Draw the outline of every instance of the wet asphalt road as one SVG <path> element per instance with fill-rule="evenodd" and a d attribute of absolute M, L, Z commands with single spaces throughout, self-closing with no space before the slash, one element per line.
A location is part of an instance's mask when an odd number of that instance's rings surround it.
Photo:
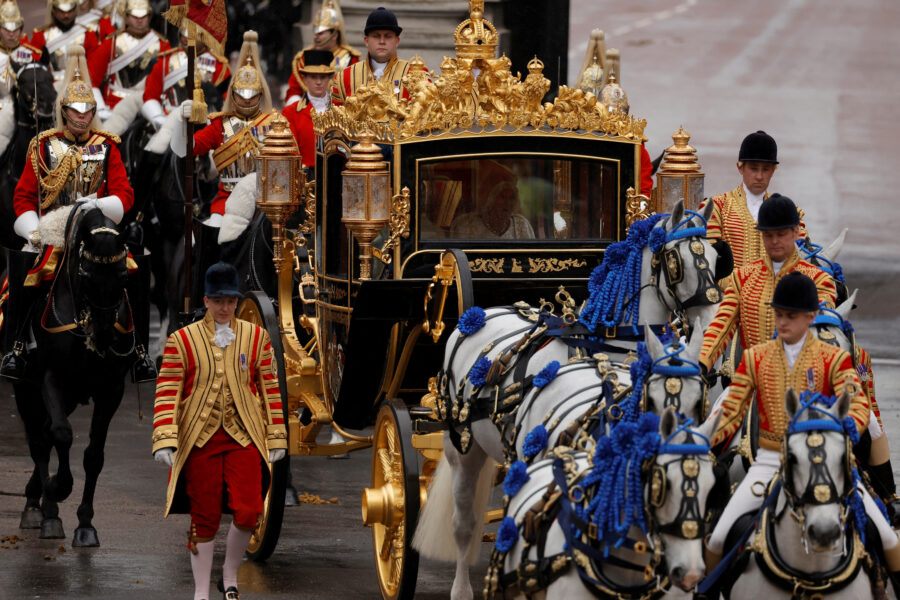
<path fill-rule="evenodd" d="M 859 341 L 874 353 L 877 391 L 888 432 L 900 432 L 900 342 L 896 299 L 900 294 L 896 263 L 900 253 L 900 238 L 894 231 L 900 215 L 895 198 L 900 122 L 894 117 L 900 84 L 900 38 L 893 34 L 900 21 L 900 4 L 886 0 L 762 0 L 751 3 L 724 3 L 711 0 L 648 0 L 638 3 L 572 0 L 571 64 L 580 65 L 589 30 L 598 27 L 606 30 L 608 46 L 622 50 L 622 79 L 634 114 L 648 118 L 649 151 L 654 157 L 670 143 L 670 135 L 682 124 L 691 133 L 705 171 L 707 194 L 729 191 L 739 182 L 733 165 L 740 140 L 748 132 L 764 128 L 778 139 L 781 163 L 771 189 L 793 197 L 807 211 L 807 224 L 815 240 L 831 240 L 844 226 L 852 228 L 841 258 L 851 286 L 861 288 L 860 306 L 853 316 Z M 150 458 L 151 420 L 138 421 L 137 394 L 132 386 L 113 422 L 99 486 L 95 520 L 102 547 L 75 551 L 70 547 L 77 500 L 84 482 L 79 457 L 85 443 L 89 413 L 84 407 L 75 414 L 74 493 L 61 510 L 68 540 L 44 541 L 17 529 L 24 485 L 32 469 L 9 385 L 0 384 L 0 536 L 19 535 L 26 539 L 7 549 L 0 541 L 0 599 L 47 598 L 165 600 L 192 597 L 192 580 L 185 543 L 186 515 L 162 519 L 166 470 Z M 293 457 L 292 466 L 296 488 L 339 503 L 288 508 L 278 550 L 266 564 L 243 563 L 239 575 L 243 598 L 379 598 L 369 533 L 360 523 L 360 494 L 369 479 L 370 453 L 360 450 L 346 460 Z M 420 568 L 417 598 L 447 598 L 453 571 L 449 565 L 423 563 Z M 22 2 L 30 27 L 44 10 L 42 2 Z M 486 551 L 473 571 L 473 588 L 480 590 Z M 900 437 L 891 433 L 895 467 L 900 464 Z M 150 416 L 152 389 L 144 390 L 143 409 Z M 224 549 L 220 538 L 215 573 Z"/>

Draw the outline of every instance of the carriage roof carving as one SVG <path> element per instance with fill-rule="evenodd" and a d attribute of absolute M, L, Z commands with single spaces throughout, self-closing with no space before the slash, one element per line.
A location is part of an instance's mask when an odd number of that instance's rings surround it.
<path fill-rule="evenodd" d="M 409 100 L 399 97 L 391 80 L 372 81 L 362 87 L 341 106 L 336 106 L 324 114 L 313 113 L 313 122 L 317 136 L 336 130 L 355 140 L 364 130 L 373 133 L 377 141 L 384 143 L 476 133 L 546 134 L 553 133 L 609 138 L 636 143 L 643 141 L 646 121 L 616 110 L 610 112 L 605 104 L 591 92 L 560 85 L 557 97 L 551 102 L 541 103 L 550 88 L 550 81 L 543 75 L 544 63 L 536 57 L 528 63 L 525 78 L 511 72 L 511 60 L 504 55 L 496 57 L 498 38 L 495 26 L 483 18 L 484 0 L 470 0 L 470 18 L 462 22 L 455 30 L 456 57 L 443 57 L 440 74 L 426 72 L 424 62 L 418 55 L 411 59 L 411 69 L 402 81 L 410 95 Z"/>

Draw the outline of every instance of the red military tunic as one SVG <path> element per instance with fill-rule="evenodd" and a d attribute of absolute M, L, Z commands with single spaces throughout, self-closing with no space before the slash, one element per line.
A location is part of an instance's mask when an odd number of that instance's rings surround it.
<path fill-rule="evenodd" d="M 225 203 L 238 179 L 256 170 L 251 150 L 254 144 L 260 143 L 271 126 L 271 121 L 276 113 L 272 111 L 249 120 L 245 120 L 236 115 L 221 113 L 209 114 L 210 124 L 195 133 L 193 140 L 193 152 L 196 157 L 214 150 L 213 159 L 220 176 L 219 191 L 211 206 L 211 213 L 225 215 Z"/>
<path fill-rule="evenodd" d="M 307 50 L 314 49 L 310 45 L 296 54 L 292 62 L 292 73 L 288 82 L 288 87 L 285 96 L 285 105 L 292 103 L 291 98 L 298 96 L 303 96 L 307 90 L 302 78 L 302 74 L 300 71 L 304 66 L 303 53 Z M 337 46 L 332 52 L 334 56 L 331 65 L 338 74 L 344 69 L 360 61 L 360 53 L 354 49 L 348 46 Z"/>
<path fill-rule="evenodd" d="M 171 49 L 160 55 L 146 79 L 143 95 L 143 101 L 156 100 L 160 102 L 167 115 L 184 100 L 190 98 L 190 93 L 184 89 L 187 72 L 187 53 L 181 49 Z M 220 86 L 227 81 L 232 74 L 226 60 L 209 52 L 205 52 L 196 58 L 195 70 L 200 74 L 202 82 L 212 82 L 215 86 Z M 181 95 L 175 91 L 180 87 Z"/>
<path fill-rule="evenodd" d="M 762 233 L 756 229 L 757 223 L 749 211 L 743 185 L 743 183 L 733 190 L 724 194 L 716 195 L 706 201 L 714 202 L 714 210 L 707 223 L 707 237 L 713 240 L 721 239 L 727 242 L 731 248 L 734 258 L 734 267 L 738 268 L 762 258 L 765 253 L 762 241 Z M 800 237 L 804 238 L 808 235 L 803 220 L 804 212 L 798 208 L 800 216 Z M 705 201 L 699 210 L 706 206 Z"/>
<path fill-rule="evenodd" d="M 793 271 L 798 271 L 811 278 L 816 284 L 819 301 L 833 307 L 836 296 L 833 280 L 829 275 L 817 267 L 800 259 L 796 248 L 777 273 L 773 275 L 772 260 L 767 256 L 738 269 L 729 276 L 723 300 L 714 318 L 706 330 L 700 357 L 700 362 L 710 369 L 727 346 L 739 325 L 742 348 L 746 349 L 771 339 L 775 329 L 773 309 L 768 304 L 772 299 L 775 287 L 782 277 Z"/>
<path fill-rule="evenodd" d="M 54 75 L 55 80 L 60 81 L 65 74 L 68 47 L 73 44 L 78 44 L 85 46 L 86 39 L 89 29 L 76 22 L 68 30 L 62 31 L 56 24 L 34 29 L 30 42 L 31 46 L 42 55 L 47 54 L 50 68 Z M 93 44 L 89 40 L 87 46 Z M 86 46 L 86 56 L 89 51 Z"/>
<path fill-rule="evenodd" d="M 75 143 L 68 132 L 53 129 L 41 133 L 33 139 L 29 147 L 27 163 L 14 192 L 14 209 L 17 217 L 30 210 L 40 213 L 48 211 L 57 205 L 73 204 L 78 197 L 96 193 L 98 197 L 117 196 L 123 205 L 123 212 L 127 213 L 134 201 L 134 194 L 129 182 L 118 148 L 119 138 L 109 133 L 93 130 L 85 141 Z M 40 186 L 40 203 L 39 196 L 38 173 L 43 179 L 56 167 L 59 156 L 64 155 L 70 146 L 78 147 L 82 155 L 82 166 L 76 171 L 70 172 L 63 188 L 54 198 L 45 185 Z M 86 177 L 90 183 L 83 182 Z"/>
<path fill-rule="evenodd" d="M 139 39 L 123 31 L 107 38 L 88 56 L 88 67 L 92 85 L 102 90 L 105 103 L 111 109 L 130 93 L 139 90 L 141 85 L 152 69 L 160 54 L 170 48 L 170 42 L 151 29 L 145 36 Z"/>
<path fill-rule="evenodd" d="M 336 106 L 341 106 L 347 98 L 355 94 L 356 90 L 365 85 L 370 78 L 374 79 L 374 74 L 368 60 L 358 62 L 336 74 L 332 90 L 332 103 Z M 395 56 L 387 64 L 379 81 L 386 79 L 392 83 L 395 93 L 408 100 L 411 96 L 402 81 L 411 68 L 409 61 L 399 59 Z"/>
<path fill-rule="evenodd" d="M 91 53 L 99 47 L 102 41 L 116 32 L 116 28 L 108 15 L 103 15 L 102 11 L 95 9 L 91 9 L 86 13 L 76 18 L 77 23 L 87 28 L 88 32 L 85 37 L 84 44 L 86 56 L 90 57 Z"/>
<path fill-rule="evenodd" d="M 784 402 L 787 389 L 791 386 L 798 394 L 807 389 L 829 396 L 836 396 L 847 390 L 851 397 L 850 415 L 860 433 L 866 429 L 869 419 L 869 403 L 857 376 L 850 356 L 847 352 L 818 340 L 808 332 L 806 339 L 793 367 L 789 369 L 781 338 L 772 340 L 744 351 L 743 359 L 735 374 L 728 394 L 721 407 L 722 413 L 712 445 L 717 445 L 730 439 L 739 428 L 755 392 L 759 416 L 759 447 L 775 451 L 781 451 L 781 442 L 788 425 Z"/>
<path fill-rule="evenodd" d="M 315 167 L 315 136 L 311 114 L 312 105 L 305 95 L 302 99 L 282 109 L 282 115 L 288 120 L 291 130 L 299 149 L 303 166 L 310 167 Z"/>

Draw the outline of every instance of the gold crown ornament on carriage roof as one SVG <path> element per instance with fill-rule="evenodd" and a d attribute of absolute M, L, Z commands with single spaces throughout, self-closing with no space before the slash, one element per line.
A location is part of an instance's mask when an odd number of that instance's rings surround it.
<path fill-rule="evenodd" d="M 0 3 L 0 26 L 9 31 L 15 31 L 24 26 L 24 20 L 18 6 L 14 0 L 8 0 Z"/>
<path fill-rule="evenodd" d="M 527 76 L 512 72 L 510 59 L 504 55 L 496 57 L 499 38 L 495 25 L 484 19 L 484 0 L 469 0 L 470 16 L 454 30 L 456 57 L 445 57 L 441 64 L 441 75 L 428 73 L 421 62 L 414 62 L 401 81 L 409 97 L 399 97 L 392 82 L 371 82 L 359 88 L 345 104 L 312 116 L 316 135 L 323 136 L 336 132 L 358 140 L 363 132 L 373 134 L 375 143 L 386 143 L 424 136 L 435 137 L 453 135 L 454 129 L 478 132 L 500 130 L 522 133 L 545 133 L 549 130 L 577 137 L 606 136 L 632 142 L 645 141 L 644 132 L 646 121 L 618 111 L 609 111 L 596 95 L 576 88 L 560 87 L 552 103 L 543 101 L 552 84 L 543 74 L 544 64 L 536 57 L 527 64 Z M 623 90 L 615 94 L 617 101 L 627 100 Z"/>

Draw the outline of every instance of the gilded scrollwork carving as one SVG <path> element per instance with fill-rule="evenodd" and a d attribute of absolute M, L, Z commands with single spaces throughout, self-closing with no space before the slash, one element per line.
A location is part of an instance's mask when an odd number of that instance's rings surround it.
<path fill-rule="evenodd" d="M 477 258 L 469 262 L 470 271 L 474 273 L 491 273 L 502 274 L 504 271 L 505 258 L 495 258 L 489 259 L 481 258 Z"/>
<path fill-rule="evenodd" d="M 303 195 L 304 201 L 304 208 L 305 218 L 298 230 L 300 234 L 311 234 L 315 232 L 316 212 L 316 202 L 315 181 L 310 181 L 305 186 Z"/>
<path fill-rule="evenodd" d="M 644 195 L 637 193 L 633 187 L 629 187 L 626 191 L 626 227 L 630 227 L 635 221 L 647 218 L 652 215 L 652 208 L 650 198 Z"/>
<path fill-rule="evenodd" d="M 587 261 L 583 259 L 572 258 L 570 259 L 546 258 L 528 258 L 529 268 L 528 273 L 539 273 L 560 272 L 575 268 L 583 267 L 587 265 Z"/>
<path fill-rule="evenodd" d="M 404 186 L 400 194 L 394 195 L 392 199 L 390 220 L 389 224 L 390 228 L 390 235 L 382 247 L 377 253 L 378 258 L 385 264 L 390 264 L 393 258 L 391 250 L 399 241 L 401 237 L 405 239 L 409 237 L 410 233 L 410 192 L 409 188 Z"/>

